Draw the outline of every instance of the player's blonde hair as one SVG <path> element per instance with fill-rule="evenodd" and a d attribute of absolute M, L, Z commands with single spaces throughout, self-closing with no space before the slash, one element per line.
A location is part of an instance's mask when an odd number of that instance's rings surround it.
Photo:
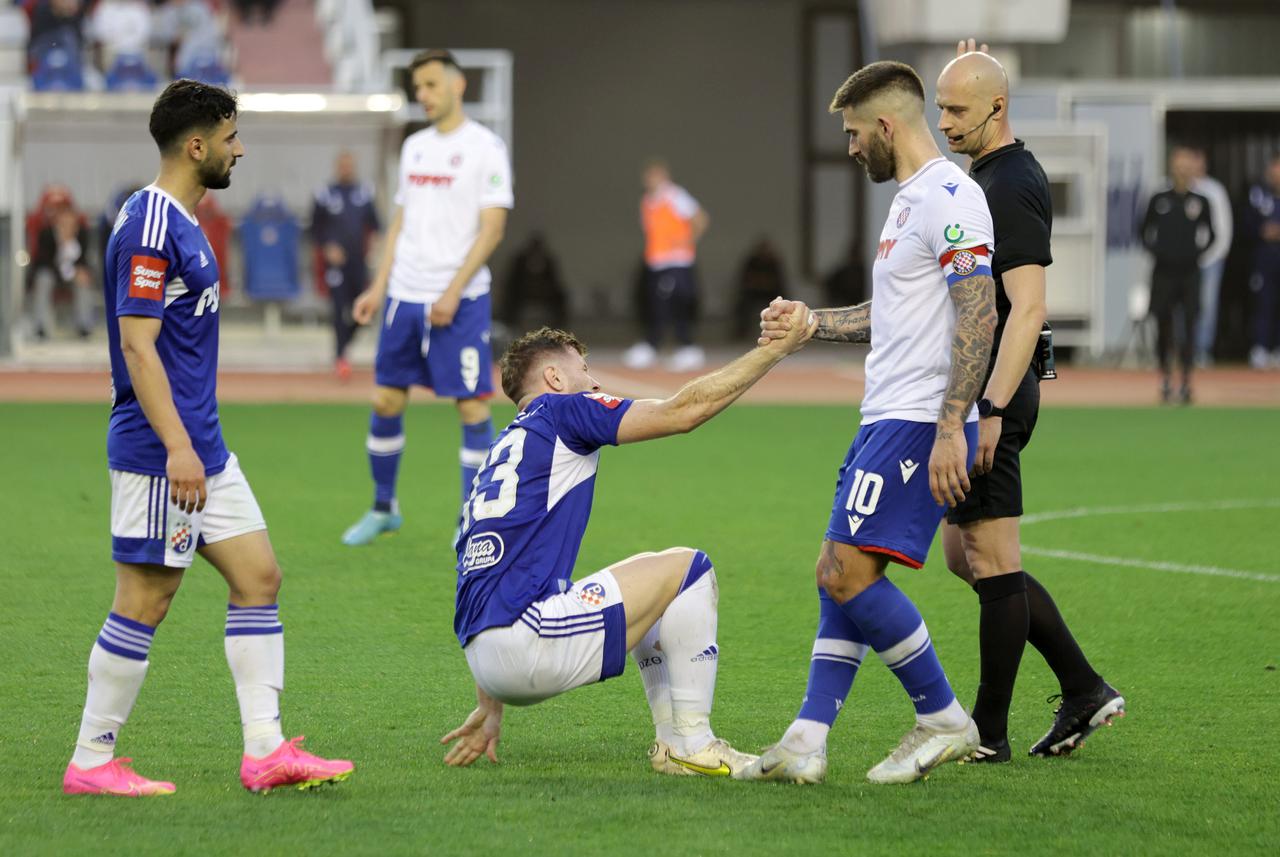
<path fill-rule="evenodd" d="M 503 392 L 517 405 L 524 396 L 526 382 L 531 371 L 545 355 L 561 352 L 568 347 L 584 357 L 587 353 L 587 347 L 571 333 L 545 326 L 523 335 L 510 344 L 499 363 Z"/>

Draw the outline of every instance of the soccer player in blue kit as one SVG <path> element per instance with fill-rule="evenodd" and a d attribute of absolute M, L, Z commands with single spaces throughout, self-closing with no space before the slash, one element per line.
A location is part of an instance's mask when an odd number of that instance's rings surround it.
<path fill-rule="evenodd" d="M 449 765 L 467 765 L 486 754 L 495 763 L 504 705 L 532 705 L 564 692 L 621 674 L 629 650 L 640 671 L 657 734 L 648 756 L 654 771 L 675 775 L 728 776 L 755 760 L 714 735 L 709 722 L 720 650 L 716 642 L 718 583 L 711 561 L 703 551 L 685 547 L 635 555 L 574 582 L 571 576 L 591 509 L 600 448 L 689 432 L 723 410 L 788 354 L 802 347 L 811 335 L 803 303 L 793 305 L 793 328 L 717 371 L 694 380 L 666 400 L 626 400 L 604 394 L 587 368 L 584 345 L 566 332 L 542 328 L 515 340 L 501 360 L 503 389 L 520 411 L 490 448 L 465 508 L 458 554 L 455 629 L 476 683 L 477 706 L 461 726 L 445 735 L 440 743 L 456 742 L 444 757 Z"/>
<path fill-rule="evenodd" d="M 816 784 L 826 777 L 826 739 L 868 649 L 874 650 L 900 681 L 916 710 L 916 723 L 890 755 L 868 771 L 867 780 L 879 784 L 918 781 L 939 764 L 972 754 L 980 742 L 977 726 L 956 700 L 917 607 L 885 576 L 889 561 L 920 569 L 946 509 L 965 498 L 977 443 L 976 400 L 985 378 L 997 315 L 991 267 L 992 220 L 981 188 L 939 152 L 924 116 L 924 85 L 911 67 L 897 62 L 875 62 L 857 71 L 836 92 L 830 110 L 841 115 L 851 157 L 864 165 L 872 182 L 898 181 L 898 189 L 883 227 L 873 270 L 873 302 L 849 308 L 815 311 L 815 339 L 870 343 L 861 424 L 840 472 L 834 506 L 816 568 L 821 610 L 806 694 L 798 715 L 780 740 L 737 777 Z M 762 340 L 789 334 L 791 303 L 777 300 L 762 316 Z"/>
<path fill-rule="evenodd" d="M 212 249 L 192 213 L 208 188 L 228 188 L 233 167 L 246 151 L 237 134 L 237 98 L 222 88 L 181 79 L 169 85 L 155 101 L 148 126 L 161 154 L 161 169 L 155 182 L 131 196 L 120 211 L 106 250 L 104 284 L 113 394 L 107 441 L 111 486 L 112 555 L 116 565 L 116 589 L 112 607 L 89 656 L 87 697 L 75 751 L 63 779 L 65 793 L 148 796 L 174 793 L 174 783 L 143 778 L 113 752 L 149 668 L 149 647 L 196 552 L 224 576 L 229 588 L 224 647 L 235 685 L 244 732 L 241 783 L 255 793 L 290 784 L 303 788 L 344 779 L 354 770 L 350 761 L 321 759 L 301 749 L 301 739 L 285 740 L 281 730 L 278 697 L 283 687 L 284 651 L 277 601 L 281 577 L 261 512 L 234 454 L 229 453 L 222 437 L 216 399 L 220 273 Z"/>

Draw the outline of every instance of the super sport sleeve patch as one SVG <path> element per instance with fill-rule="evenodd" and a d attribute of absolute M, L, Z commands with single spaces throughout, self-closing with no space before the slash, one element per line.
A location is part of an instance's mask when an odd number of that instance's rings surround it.
<path fill-rule="evenodd" d="M 168 266 L 168 260 L 147 255 L 133 254 L 130 259 L 127 294 L 129 298 L 160 302 L 164 301 L 166 273 Z"/>

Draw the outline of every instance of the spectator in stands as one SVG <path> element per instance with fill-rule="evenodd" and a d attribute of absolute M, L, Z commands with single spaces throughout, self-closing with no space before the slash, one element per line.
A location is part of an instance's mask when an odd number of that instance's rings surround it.
<path fill-rule="evenodd" d="M 143 0 L 100 0 L 89 21 L 89 31 L 99 51 L 99 67 L 104 71 L 109 70 L 120 56 L 130 56 L 144 58 L 151 39 L 152 21 L 150 6 Z"/>
<path fill-rule="evenodd" d="M 1222 183 L 1207 173 L 1207 157 L 1204 148 L 1192 149 L 1195 177 L 1190 188 L 1208 200 L 1215 239 L 1200 259 L 1201 271 L 1200 314 L 1196 336 L 1196 359 L 1199 366 L 1211 365 L 1217 327 L 1220 286 L 1226 259 L 1232 244 L 1233 232 L 1233 219 L 1230 199 Z"/>
<path fill-rule="evenodd" d="M 1184 405 L 1191 402 L 1191 379 L 1200 289 L 1200 261 L 1214 240 L 1209 200 L 1189 188 L 1195 177 L 1194 154 L 1185 146 L 1174 146 L 1169 155 L 1169 187 L 1153 195 L 1148 204 L 1141 230 L 1142 242 L 1155 261 L 1151 277 L 1149 312 L 1157 322 L 1157 348 L 1161 381 L 1160 398 L 1166 403 L 1174 401 L 1172 382 L 1172 363 L 1175 346 L 1179 355 L 1182 373 L 1177 399 Z"/>
<path fill-rule="evenodd" d="M 83 35 L 85 12 L 83 0 L 39 0 L 32 9 L 28 45 L 28 59 L 33 68 L 37 64 L 40 54 L 54 47 L 60 47 L 78 55 L 84 43 Z"/>
<path fill-rule="evenodd" d="M 736 339 L 755 339 L 759 334 L 760 308 L 769 304 L 774 298 L 788 293 L 782 261 L 772 241 L 765 235 L 757 240 L 744 261 L 739 275 L 732 332 Z"/>
<path fill-rule="evenodd" d="M 1253 313 L 1254 329 L 1253 344 L 1250 353 L 1250 364 L 1255 369 L 1280 368 L 1280 152 L 1271 159 L 1265 181 L 1250 189 L 1246 214 L 1245 235 L 1257 241 L 1254 257 L 1254 266 L 1250 284 L 1254 297 Z"/>
<path fill-rule="evenodd" d="M 191 69 L 204 60 L 221 64 L 225 44 L 224 37 L 217 18 L 206 0 L 168 0 L 157 8 L 153 19 L 154 37 L 158 42 L 169 46 L 172 51 L 172 71 L 179 75 L 185 76 L 184 70 Z"/>
<path fill-rule="evenodd" d="M 559 267 L 542 234 L 534 232 L 516 256 L 504 285 L 502 296 L 502 309 L 499 316 L 505 324 L 521 333 L 542 325 L 564 330 L 568 325 L 568 303 L 566 290 L 560 276 Z M 527 313 L 532 316 L 529 322 L 523 321 Z"/>
<path fill-rule="evenodd" d="M 72 297 L 77 331 L 82 338 L 88 337 L 92 331 L 94 286 L 92 273 L 87 263 L 88 233 L 81 215 L 72 205 L 69 196 L 54 194 L 47 199 L 46 222 L 38 232 L 29 272 L 29 282 L 33 291 L 35 332 L 37 338 L 45 340 L 53 326 L 53 304 L 56 289 L 69 289 Z"/>
<path fill-rule="evenodd" d="M 369 239 L 381 229 L 374 204 L 374 191 L 371 185 L 359 181 L 355 156 L 352 152 L 344 150 L 337 156 L 334 181 L 316 191 L 310 236 L 321 252 L 325 279 L 332 306 L 332 319 L 335 335 L 335 370 L 344 381 L 351 376 L 351 368 L 345 353 L 357 326 L 352 315 L 354 300 L 368 285 L 366 259 Z"/>

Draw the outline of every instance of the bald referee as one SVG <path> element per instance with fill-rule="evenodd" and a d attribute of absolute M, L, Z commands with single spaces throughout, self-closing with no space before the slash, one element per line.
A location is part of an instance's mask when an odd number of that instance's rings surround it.
<path fill-rule="evenodd" d="M 970 762 L 1006 762 L 1012 757 L 1006 727 L 1018 665 L 1028 640 L 1043 655 L 1061 684 L 1062 700 L 1050 731 L 1029 750 L 1033 756 L 1069 754 L 1098 726 L 1124 713 L 1124 700 L 1089 664 L 1047 590 L 1022 568 L 1019 526 L 1023 510 L 1019 454 L 1029 441 L 1038 417 L 1040 371 L 1038 349 L 1046 313 L 1045 267 L 1050 264 L 1051 202 L 1046 175 L 1032 153 L 1014 136 L 1008 120 L 1008 79 L 1000 63 L 970 42 L 960 42 L 958 56 L 945 67 L 937 82 L 938 127 L 947 139 L 951 151 L 971 156 L 970 175 L 983 190 L 993 219 L 995 247 L 992 267 L 996 284 L 998 320 L 983 398 L 979 402 L 979 438 L 971 490 L 948 514 L 942 539 L 948 568 L 975 588 L 981 606 L 980 627 L 981 679 L 972 715 L 979 728 L 982 743 Z"/>

